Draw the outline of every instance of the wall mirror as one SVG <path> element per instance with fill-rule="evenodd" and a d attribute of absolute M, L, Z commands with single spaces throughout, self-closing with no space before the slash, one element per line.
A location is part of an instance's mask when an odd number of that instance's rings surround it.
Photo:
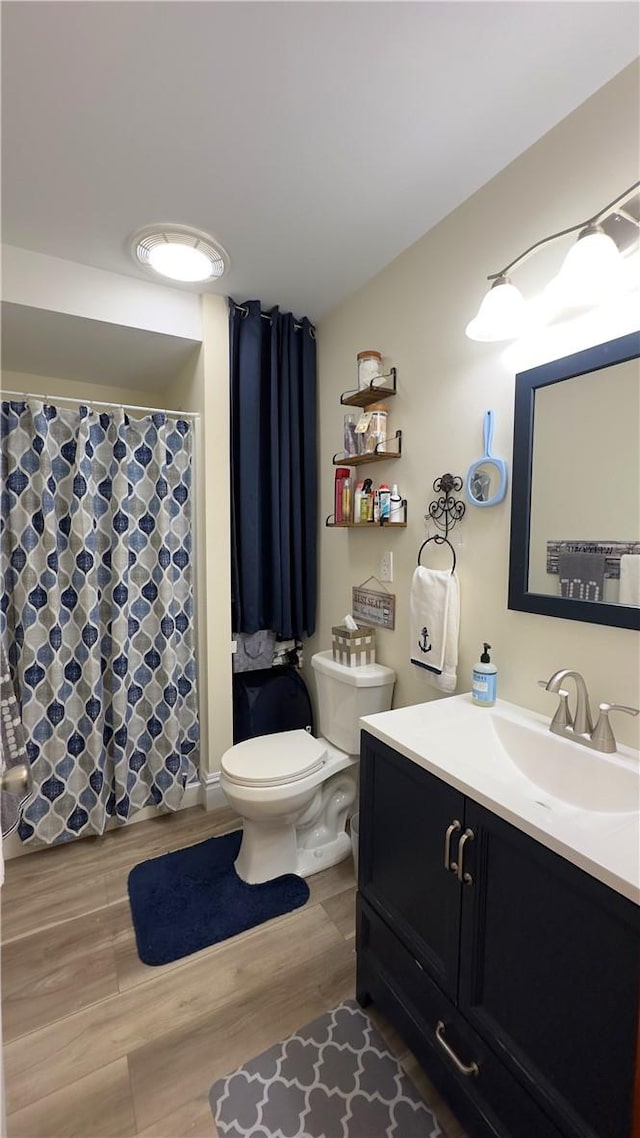
<path fill-rule="evenodd" d="M 624 336 L 516 375 L 509 590 L 508 608 L 517 610 L 611 626 L 640 629 L 640 331 Z"/>

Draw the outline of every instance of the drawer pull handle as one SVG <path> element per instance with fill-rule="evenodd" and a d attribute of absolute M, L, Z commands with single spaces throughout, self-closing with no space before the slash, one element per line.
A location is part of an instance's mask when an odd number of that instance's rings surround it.
<path fill-rule="evenodd" d="M 445 1025 L 443 1021 L 439 1020 L 437 1024 L 435 1033 L 438 1042 L 442 1048 L 458 1070 L 465 1076 L 476 1076 L 480 1073 L 478 1065 L 475 1061 L 470 1064 L 465 1064 L 461 1061 L 447 1042 L 444 1037 Z"/>
<path fill-rule="evenodd" d="M 471 885 L 473 881 L 472 875 L 467 872 L 463 872 L 463 866 L 465 846 L 468 840 L 473 840 L 475 836 L 473 830 L 468 827 L 460 839 L 458 849 L 458 858 L 457 875 L 459 882 L 467 885 Z"/>
<path fill-rule="evenodd" d="M 445 833 L 444 854 L 444 866 L 447 871 L 456 872 L 458 867 L 456 863 L 450 861 L 450 851 L 451 841 L 453 833 L 461 829 L 461 823 L 456 819 L 448 826 Z"/>

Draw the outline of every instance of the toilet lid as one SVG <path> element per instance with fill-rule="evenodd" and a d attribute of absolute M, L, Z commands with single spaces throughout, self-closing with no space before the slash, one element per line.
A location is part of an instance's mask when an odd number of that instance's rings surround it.
<path fill-rule="evenodd" d="M 321 768 L 326 754 L 326 744 L 317 740 L 304 729 L 265 735 L 246 740 L 232 747 L 221 758 L 221 769 L 231 781 L 246 785 L 261 786 L 275 785 L 302 778 Z"/>

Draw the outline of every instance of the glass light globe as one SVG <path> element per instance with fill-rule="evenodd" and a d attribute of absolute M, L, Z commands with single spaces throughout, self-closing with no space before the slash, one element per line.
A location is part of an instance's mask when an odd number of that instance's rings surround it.
<path fill-rule="evenodd" d="M 498 277 L 482 301 L 476 317 L 466 326 L 466 335 L 473 340 L 487 342 L 514 339 L 520 335 L 525 325 L 525 303 L 521 293 L 506 277 Z"/>
<path fill-rule="evenodd" d="M 197 282 L 209 279 L 212 274 L 212 264 L 210 259 L 206 254 L 190 245 L 171 242 L 154 246 L 149 252 L 148 263 L 155 271 L 166 277 L 183 282 Z"/>
<path fill-rule="evenodd" d="M 589 226 L 581 232 L 577 240 L 568 253 L 560 271 L 554 282 L 554 294 L 561 303 L 572 307 L 596 305 L 623 286 L 623 267 L 621 255 L 613 239 L 597 226 Z"/>

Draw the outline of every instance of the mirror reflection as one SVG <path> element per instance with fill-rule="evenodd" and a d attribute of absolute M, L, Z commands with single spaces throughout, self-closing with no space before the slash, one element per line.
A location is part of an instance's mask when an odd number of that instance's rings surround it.
<path fill-rule="evenodd" d="M 469 480 L 469 496 L 477 503 L 486 503 L 497 495 L 501 482 L 501 475 L 496 466 L 490 463 L 485 463 L 480 467 L 475 469 Z"/>
<path fill-rule="evenodd" d="M 640 604 L 640 361 L 628 360 L 606 369 L 606 379 L 600 370 L 536 389 L 534 396 L 534 422 L 530 530 L 529 591 L 591 602 Z"/>

